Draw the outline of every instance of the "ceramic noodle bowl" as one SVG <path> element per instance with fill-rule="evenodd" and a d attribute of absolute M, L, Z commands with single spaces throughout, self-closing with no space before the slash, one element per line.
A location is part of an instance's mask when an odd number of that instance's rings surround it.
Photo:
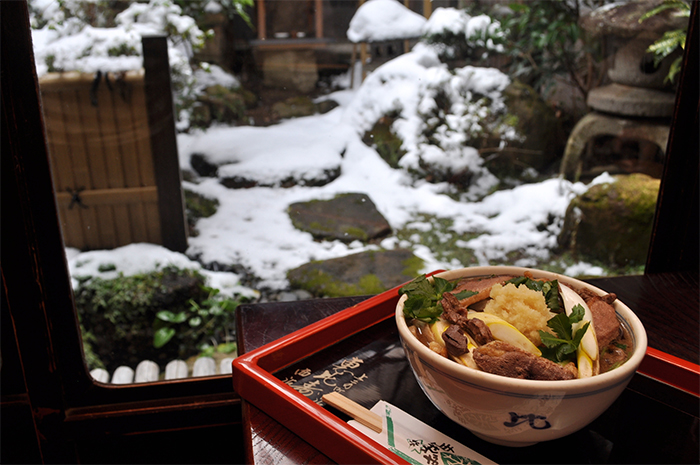
<path fill-rule="evenodd" d="M 395 317 L 403 347 L 415 376 L 425 394 L 441 412 L 479 437 L 492 443 L 510 446 L 525 446 L 562 437 L 580 430 L 601 415 L 622 393 L 643 359 L 647 345 L 646 333 L 639 319 L 628 307 L 618 300 L 613 303 L 618 318 L 631 334 L 634 347 L 629 359 L 622 365 L 608 372 L 582 379 L 547 381 L 510 378 L 472 369 L 431 351 L 409 331 L 403 312 L 404 294 L 398 302 Z M 531 272 L 534 279 L 543 278 L 554 279 L 577 288 L 585 287 L 600 295 L 607 294 L 602 290 L 578 280 L 554 273 L 525 268 L 500 266 L 466 268 L 445 272 L 435 275 L 451 281 L 458 278 L 497 275 L 521 276 L 527 271 Z"/>

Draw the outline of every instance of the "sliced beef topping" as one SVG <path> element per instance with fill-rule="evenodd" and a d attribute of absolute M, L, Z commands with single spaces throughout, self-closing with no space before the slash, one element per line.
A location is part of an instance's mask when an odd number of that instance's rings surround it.
<path fill-rule="evenodd" d="M 614 294 L 607 294 L 603 296 L 599 296 L 586 288 L 575 290 L 583 299 L 590 309 L 593 319 L 593 326 L 595 330 L 599 347 L 604 347 L 610 344 L 614 340 L 619 337 L 621 329 L 619 320 L 618 320 L 612 303 L 618 297 Z"/>
<path fill-rule="evenodd" d="M 587 302 L 593 317 L 593 323 L 600 348 L 608 345 L 613 341 L 619 337 L 621 329 L 620 323 L 612 306 L 601 299 Z"/>
<path fill-rule="evenodd" d="M 495 276 L 481 279 L 471 278 L 466 278 L 459 282 L 458 284 L 452 292 L 456 294 L 463 291 L 467 291 L 478 292 L 476 294 L 460 301 L 462 306 L 467 307 L 472 304 L 486 299 L 490 296 L 491 289 L 494 284 L 502 284 L 515 276 Z"/>
<path fill-rule="evenodd" d="M 442 337 L 447 349 L 447 351 L 450 355 L 457 356 L 463 355 L 469 351 L 467 343 L 468 343 L 467 337 L 463 334 L 459 327 L 455 325 L 451 325 L 443 332 Z"/>
<path fill-rule="evenodd" d="M 564 367 L 548 359 L 536 356 L 529 368 L 530 372 L 530 379 L 547 380 L 560 380 L 573 379 L 577 378 L 578 374 L 574 364 L 571 363 Z"/>
<path fill-rule="evenodd" d="M 467 320 L 465 325 L 462 329 L 466 330 L 478 345 L 483 345 L 488 343 L 495 340 L 494 339 L 490 329 L 488 327 L 483 321 L 477 318 L 472 318 Z"/>
<path fill-rule="evenodd" d="M 491 373 L 521 379 L 556 380 L 574 379 L 575 375 L 572 371 L 546 359 L 520 349 L 501 341 L 494 341 L 473 350 L 474 361 L 481 370 Z"/>
<path fill-rule="evenodd" d="M 453 294 L 448 292 L 445 292 L 442 297 L 441 304 L 443 308 L 443 315 L 446 320 L 451 323 L 461 327 L 467 322 L 467 310 Z"/>
<path fill-rule="evenodd" d="M 596 294 L 592 291 L 586 288 L 577 289 L 571 288 L 574 289 L 586 302 L 592 299 L 594 300 L 599 299 L 611 305 L 617 298 L 616 294 L 610 293 L 600 296 Z"/>
<path fill-rule="evenodd" d="M 501 341 L 496 341 L 477 348 L 473 352 L 474 361 L 481 370 L 491 373 L 512 378 L 527 379 L 529 374 L 528 367 L 532 362 L 525 351 L 520 350 L 513 346 Z"/>
<path fill-rule="evenodd" d="M 466 331 L 474 340 L 477 344 L 482 345 L 494 340 L 490 330 L 484 322 L 478 319 L 469 319 L 467 315 L 468 310 L 463 305 L 452 293 L 444 293 L 441 302 L 443 309 L 443 315 L 446 320 L 456 326 L 460 329 Z"/>

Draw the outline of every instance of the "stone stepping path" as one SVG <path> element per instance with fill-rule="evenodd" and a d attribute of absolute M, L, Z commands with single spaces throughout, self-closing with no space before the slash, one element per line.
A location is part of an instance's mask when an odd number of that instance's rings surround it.
<path fill-rule="evenodd" d="M 291 204 L 288 209 L 289 216 L 297 229 L 311 233 L 318 240 L 339 240 L 347 243 L 357 240 L 367 242 L 387 236 L 391 233 L 391 227 L 387 221 L 376 208 L 375 204 L 365 193 L 347 193 L 338 195 L 330 200 L 316 200 Z"/>

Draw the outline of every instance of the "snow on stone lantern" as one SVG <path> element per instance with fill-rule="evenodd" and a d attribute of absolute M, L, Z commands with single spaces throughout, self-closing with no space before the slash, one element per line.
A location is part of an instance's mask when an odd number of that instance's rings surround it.
<path fill-rule="evenodd" d="M 368 63 L 372 62 L 374 68 L 383 63 L 409 50 L 409 41 L 418 39 L 427 20 L 424 16 L 414 12 L 397 0 L 369 0 L 362 3 L 353 16 L 346 34 L 349 40 L 353 43 L 351 85 L 354 85 L 355 74 L 356 52 L 357 45 L 360 44 L 360 62 L 361 80 L 365 79 Z"/>
<path fill-rule="evenodd" d="M 583 155 L 587 142 L 597 137 L 608 135 L 624 139 L 636 139 L 655 153 L 658 147 L 664 153 L 668 141 L 670 118 L 674 109 L 675 93 L 665 80 L 675 55 L 667 57 L 658 66 L 654 66 L 653 56 L 647 52 L 648 47 L 669 30 L 682 28 L 688 19 L 674 15 L 671 9 L 640 22 L 639 20 L 644 14 L 660 4 L 662 0 L 649 0 L 609 4 L 593 11 L 581 20 L 583 28 L 595 38 L 606 39 L 616 49 L 608 75 L 610 84 L 591 90 L 588 95 L 587 104 L 592 110 L 577 123 L 568 140 L 560 168 L 561 175 L 569 179 L 579 179 L 583 164 Z"/>

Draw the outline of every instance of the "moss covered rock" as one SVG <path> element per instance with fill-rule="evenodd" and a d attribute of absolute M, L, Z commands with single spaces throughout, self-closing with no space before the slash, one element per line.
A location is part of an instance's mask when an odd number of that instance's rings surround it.
<path fill-rule="evenodd" d="M 219 206 L 219 202 L 216 198 L 211 198 L 187 189 L 183 189 L 185 201 L 186 213 L 186 217 L 189 230 L 189 236 L 192 237 L 199 235 L 196 229 L 196 222 L 201 218 L 206 218 L 215 214 Z"/>
<path fill-rule="evenodd" d="M 562 231 L 559 237 L 559 245 L 581 260 L 602 262 L 613 267 L 639 266 L 645 263 L 651 235 L 660 181 L 643 174 L 616 175 L 616 182 L 600 184 L 591 187 L 588 191 L 572 200 L 567 210 Z"/>
<path fill-rule="evenodd" d="M 316 200 L 291 204 L 287 210 L 295 228 L 311 233 L 318 240 L 331 240 L 336 239 L 345 242 L 351 242 L 355 240 L 366 242 L 383 237 L 391 232 L 391 227 L 387 221 L 376 208 L 375 204 L 366 194 L 358 193 L 345 193 L 328 200 Z"/>
<path fill-rule="evenodd" d="M 194 126 L 201 127 L 207 127 L 214 122 L 226 123 L 228 124 L 240 122 L 245 116 L 246 109 L 250 108 L 256 104 L 257 98 L 251 92 L 241 88 L 236 89 L 232 89 L 217 84 L 206 88 L 197 98 L 197 102 L 193 105 L 193 112 L 191 121 Z"/>
<path fill-rule="evenodd" d="M 300 117 L 314 115 L 317 111 L 316 105 L 308 96 L 295 96 L 297 97 L 292 97 L 280 102 L 275 103 L 272 107 L 272 111 L 280 118 L 284 119 Z"/>
<path fill-rule="evenodd" d="M 329 260 L 311 262 L 289 271 L 287 276 L 293 288 L 303 289 L 318 297 L 336 297 L 378 294 L 392 288 L 402 284 L 416 277 L 424 262 L 409 250 L 397 249 L 381 251 L 369 251 Z"/>

